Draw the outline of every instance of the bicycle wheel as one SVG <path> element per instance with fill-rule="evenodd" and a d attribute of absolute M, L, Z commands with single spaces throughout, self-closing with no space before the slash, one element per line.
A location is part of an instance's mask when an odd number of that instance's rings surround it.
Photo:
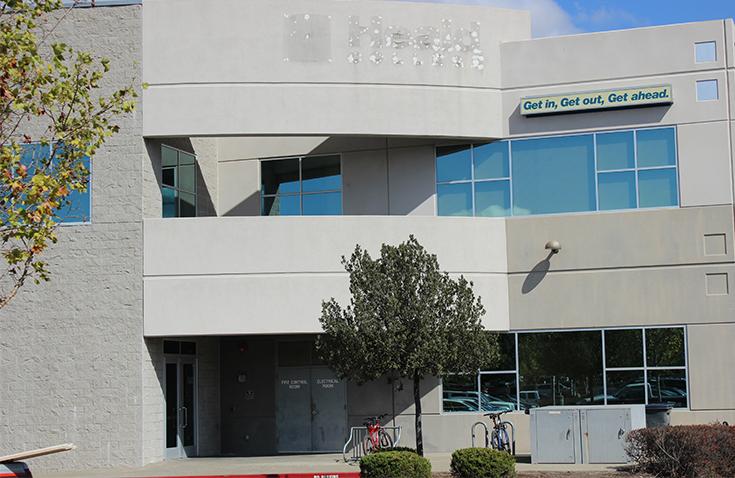
<path fill-rule="evenodd" d="M 368 455 L 375 451 L 375 447 L 370 435 L 366 435 L 363 439 L 361 444 L 363 455 L 364 456 Z"/>
<path fill-rule="evenodd" d="M 510 440 L 509 435 L 505 427 L 501 427 L 493 430 L 491 438 L 491 445 L 493 449 L 506 452 L 510 454 L 512 453 Z"/>
<path fill-rule="evenodd" d="M 392 449 L 394 445 L 391 437 L 385 430 L 381 429 L 379 432 L 379 438 L 380 448 L 383 449 Z"/>

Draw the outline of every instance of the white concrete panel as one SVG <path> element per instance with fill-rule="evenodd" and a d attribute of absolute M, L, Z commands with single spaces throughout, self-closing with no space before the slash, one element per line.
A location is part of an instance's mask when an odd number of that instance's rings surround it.
<path fill-rule="evenodd" d="M 727 120 L 728 114 L 728 105 L 725 92 L 725 70 L 721 69 L 670 76 L 640 76 L 618 80 L 609 80 L 592 83 L 582 83 L 579 78 L 573 83 L 555 86 L 507 90 L 503 91 L 503 117 L 508 120 L 506 135 L 513 136 L 565 133 L 570 131 L 616 129 L 652 125 L 668 125 Z M 553 95 L 649 86 L 660 84 L 671 84 L 673 93 L 673 104 L 669 106 L 661 106 L 558 115 L 534 117 L 524 117 L 520 114 L 519 105 L 522 97 L 541 95 Z M 719 100 L 699 102 L 696 99 L 696 80 L 717 79 L 719 88 Z"/>
<path fill-rule="evenodd" d="M 342 154 L 342 177 L 343 213 L 347 215 L 389 215 L 388 194 L 388 183 L 387 150 L 383 150 L 349 153 Z"/>
<path fill-rule="evenodd" d="M 218 166 L 219 205 L 218 210 L 221 216 L 260 216 L 259 160 L 245 160 L 240 161 L 220 162 Z"/>
<path fill-rule="evenodd" d="M 692 409 L 703 410 L 732 409 L 735 402 L 735 377 L 732 372 L 735 367 L 735 351 L 732 346 L 735 341 L 735 323 L 723 324 L 693 325 L 688 327 L 688 357 L 690 390 L 690 404 Z"/>
<path fill-rule="evenodd" d="M 348 277 L 345 273 L 329 273 L 321 274 L 306 273 L 302 274 L 273 274 L 152 277 L 144 279 L 144 327 L 146 336 L 319 333 L 321 329 L 318 319 L 321 314 L 321 302 L 334 297 L 345 307 L 349 302 Z M 475 285 L 475 292 L 485 299 L 486 314 L 482 320 L 486 328 L 494 330 L 508 330 L 507 278 L 504 274 L 466 275 Z"/>
<path fill-rule="evenodd" d="M 390 205 L 389 212 L 393 215 L 411 215 L 434 216 L 436 212 L 435 152 L 433 146 L 425 146 L 421 147 L 389 150 L 389 197 Z"/>
<path fill-rule="evenodd" d="M 477 218 L 363 216 L 319 217 L 228 217 L 212 218 L 148 219 L 144 221 L 145 255 L 144 271 L 146 276 L 332 272 L 341 273 L 344 269 L 340 262 L 341 255 L 350 255 L 358 243 L 376 255 L 382 243 L 395 244 L 405 242 L 411 233 L 431 252 L 436 254 L 441 268 L 451 273 L 502 273 L 506 271 L 505 223 L 503 219 Z"/>
<path fill-rule="evenodd" d="M 503 88 L 570 83 L 618 78 L 649 76 L 718 68 L 723 68 L 725 64 L 723 56 L 725 36 L 722 20 L 605 32 L 504 43 L 501 47 L 503 63 Z M 695 63 L 694 43 L 715 40 L 720 54 L 716 63 Z"/>
<path fill-rule="evenodd" d="M 258 84 L 204 84 L 190 87 L 178 85 L 152 86 L 142 92 L 146 113 L 143 119 L 144 136 L 305 135 L 398 135 L 485 138 L 501 137 L 502 132 L 500 91 L 475 88 L 386 85 Z"/>
<path fill-rule="evenodd" d="M 681 205 L 685 207 L 690 206 L 700 206 L 722 204 L 732 204 L 732 164 L 729 143 L 729 123 L 725 121 L 713 123 L 704 123 L 680 125 L 677 129 L 678 155 Z"/>

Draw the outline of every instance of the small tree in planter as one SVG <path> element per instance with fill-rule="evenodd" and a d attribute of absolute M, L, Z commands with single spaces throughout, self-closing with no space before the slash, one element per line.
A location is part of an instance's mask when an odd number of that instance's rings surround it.
<path fill-rule="evenodd" d="M 436 256 L 427 252 L 411 235 L 407 241 L 397 246 L 382 245 L 379 258 L 374 259 L 358 245 L 349 260 L 343 257 L 342 262 L 350 277 L 351 304 L 343 309 L 334 298 L 323 302 L 320 321 L 324 331 L 317 343 L 321 356 L 340 376 L 362 383 L 385 376 L 397 376 L 412 380 L 415 406 L 416 447 L 418 454 L 423 455 L 420 382 L 426 376 L 443 376 L 448 373 L 475 373 L 481 366 L 498 360 L 498 336 L 485 331 L 481 321 L 484 310 L 479 297 L 475 297 L 471 283 L 463 277 L 453 279 L 440 270 Z"/>

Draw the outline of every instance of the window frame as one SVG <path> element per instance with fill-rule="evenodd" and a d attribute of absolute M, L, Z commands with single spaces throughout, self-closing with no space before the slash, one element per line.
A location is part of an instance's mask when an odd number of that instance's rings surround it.
<path fill-rule="evenodd" d="M 161 142 L 160 169 L 159 167 L 161 182 L 160 186 L 161 194 L 162 218 L 167 219 L 194 217 L 198 217 L 198 190 L 199 186 L 198 175 L 199 168 L 198 163 L 198 158 L 196 154 Z M 180 189 L 179 173 L 180 161 L 179 156 L 180 152 L 186 154 L 194 158 L 193 166 L 194 170 L 194 192 Z M 163 216 L 163 190 L 166 189 L 176 191 L 176 215 L 172 217 Z M 194 195 L 194 206 L 195 216 L 181 216 L 179 202 L 180 201 L 179 192 Z M 176 166 L 163 166 L 163 147 L 177 152 Z M 175 171 L 175 180 L 176 186 L 163 185 L 163 171 L 172 167 Z"/>
<path fill-rule="evenodd" d="M 700 64 L 717 63 L 719 57 L 718 52 L 718 42 L 715 40 L 707 40 L 705 41 L 700 41 L 694 42 L 694 56 L 695 64 Z M 714 60 L 700 60 L 698 56 L 698 49 L 699 45 L 710 45 L 710 44 L 714 46 Z"/>
<path fill-rule="evenodd" d="M 695 80 L 695 98 L 697 103 L 702 103 L 715 102 L 721 100 L 720 87 L 719 89 L 720 83 L 717 78 L 703 78 L 705 79 Z M 700 99 L 700 84 L 704 84 L 707 83 L 714 83 L 716 96 L 714 98 Z"/>
<path fill-rule="evenodd" d="M 93 192 L 93 162 L 91 157 L 87 157 L 89 165 L 87 169 L 89 173 L 88 178 L 87 191 L 89 210 L 89 217 L 87 221 L 68 221 L 58 220 L 57 225 L 62 227 L 71 226 L 89 225 L 92 224 L 93 210 L 93 202 L 92 198 Z M 41 145 L 41 141 L 34 141 L 30 143 L 23 143 L 20 147 L 24 147 L 28 145 Z M 58 141 L 54 141 L 49 144 L 49 149 L 53 144 L 58 143 Z M 62 207 L 57 210 L 60 211 Z"/>
<path fill-rule="evenodd" d="M 273 216 L 264 214 L 264 202 L 265 198 L 275 198 L 281 196 L 299 197 L 299 214 L 289 216 L 293 217 L 305 217 L 312 216 L 333 217 L 336 215 L 303 215 L 303 200 L 304 196 L 308 196 L 331 193 L 340 193 L 340 216 L 344 215 L 344 196 L 343 192 L 344 188 L 343 177 L 343 153 L 325 153 L 323 154 L 313 154 L 309 155 L 260 158 L 258 160 L 259 193 L 260 197 L 260 217 L 290 217 L 287 215 L 281 215 Z M 303 192 L 303 172 L 302 163 L 304 159 L 319 157 L 328 157 L 330 156 L 339 158 L 340 175 L 340 188 L 316 191 Z M 264 194 L 263 189 L 263 185 L 262 166 L 264 162 L 284 160 L 289 160 L 294 159 L 298 160 L 299 168 L 299 193 L 268 194 Z"/>
<path fill-rule="evenodd" d="M 651 325 L 632 327 L 628 326 L 596 328 L 542 329 L 509 331 L 501 333 L 513 334 L 515 346 L 515 370 L 502 370 L 492 371 L 476 370 L 476 383 L 478 395 L 477 411 L 445 411 L 443 407 L 444 387 L 444 379 L 440 379 L 440 399 L 442 403 L 440 415 L 475 415 L 482 412 L 480 392 L 481 388 L 481 379 L 482 375 L 515 374 L 516 386 L 516 413 L 522 413 L 521 404 L 521 394 L 519 340 L 519 334 L 583 332 L 599 332 L 601 343 L 601 366 L 604 403 L 599 405 L 584 405 L 588 407 L 605 407 L 617 404 L 608 404 L 607 395 L 607 377 L 608 371 L 615 372 L 622 371 L 643 372 L 644 384 L 648 384 L 648 371 L 656 371 L 683 370 L 686 384 L 686 407 L 679 407 L 678 410 L 691 410 L 691 387 L 689 371 L 688 348 L 688 328 L 686 324 L 673 324 L 671 325 Z M 648 366 L 647 361 L 646 338 L 646 331 L 654 329 L 683 329 L 683 344 L 684 366 Z M 641 330 L 643 365 L 639 367 L 607 367 L 606 361 L 605 338 L 605 332 L 614 330 Z M 643 405 L 649 405 L 648 386 L 644 385 L 645 392 Z M 557 405 L 557 407 L 572 408 L 579 408 L 579 405 Z"/>
<path fill-rule="evenodd" d="M 435 217 L 487 217 L 477 215 L 475 196 L 475 182 L 509 181 L 510 201 L 510 214 L 506 216 L 497 216 L 497 218 L 572 215 L 599 213 L 609 213 L 681 208 L 681 183 L 679 161 L 678 125 L 658 125 L 648 127 L 573 132 L 502 139 L 496 141 L 508 143 L 508 165 L 509 169 L 507 178 L 498 178 L 475 180 L 474 163 L 474 148 L 486 143 L 468 143 L 471 147 L 472 170 L 470 179 L 438 182 L 436 173 L 437 149 L 444 146 L 460 146 L 452 143 L 438 143 L 434 145 L 434 171 Z M 583 211 L 514 215 L 515 204 L 513 198 L 513 165 L 512 142 L 527 140 L 578 136 L 592 135 L 593 139 L 595 204 L 595 210 Z M 676 205 L 647 207 L 640 207 L 640 195 L 638 175 L 639 171 L 652 170 L 656 169 L 674 169 L 676 181 Z M 635 175 L 636 199 L 636 208 L 600 210 L 599 173 L 620 172 L 633 171 Z M 597 136 L 601 134 L 629 132 L 633 132 L 634 168 L 607 170 L 599 170 L 598 162 Z M 674 165 L 638 167 L 638 131 L 672 129 L 674 134 Z M 471 184 L 472 214 L 467 216 L 440 216 L 438 186 L 448 184 L 467 184 Z"/>

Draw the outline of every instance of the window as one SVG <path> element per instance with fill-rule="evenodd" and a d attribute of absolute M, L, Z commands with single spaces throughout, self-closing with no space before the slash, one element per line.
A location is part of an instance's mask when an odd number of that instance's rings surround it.
<path fill-rule="evenodd" d="M 675 127 L 633 130 L 503 141 L 483 144 L 441 147 L 436 148 L 437 214 L 441 216 L 509 216 L 679 206 Z"/>
<path fill-rule="evenodd" d="M 719 99 L 718 86 L 718 81 L 715 79 L 708 80 L 702 80 L 696 81 L 696 93 L 697 101 L 701 102 L 704 101 L 713 101 Z"/>
<path fill-rule="evenodd" d="M 688 404 L 686 353 L 686 332 L 684 327 L 652 327 L 646 328 L 592 330 L 574 330 L 501 334 L 501 360 L 494 368 L 486 367 L 475 375 L 451 375 L 443 380 L 443 411 L 448 412 L 463 411 L 467 412 L 513 410 L 545 406 L 627 404 L 644 404 L 670 401 L 675 407 L 686 408 Z"/>
<path fill-rule="evenodd" d="M 715 62 L 717 61 L 716 48 L 716 42 L 712 41 L 705 42 L 695 43 L 695 61 L 698 63 Z"/>
<path fill-rule="evenodd" d="M 164 354 L 187 355 L 196 355 L 196 342 L 181 341 L 167 340 L 163 340 L 163 350 Z"/>
<path fill-rule="evenodd" d="M 72 190 L 66 198 L 66 204 L 63 204 L 56 212 L 56 220 L 60 223 L 91 223 L 91 162 L 89 158 L 85 156 L 82 160 L 85 168 L 89 173 L 86 191 L 80 191 Z M 39 143 L 21 144 L 21 163 L 25 165 L 31 173 L 40 164 L 45 164 L 51 156 L 52 153 L 50 145 L 43 145 Z"/>
<path fill-rule="evenodd" d="M 333 155 L 269 160 L 261 160 L 261 214 L 265 216 L 306 215 L 342 215 L 342 189 L 340 155 Z"/>
<path fill-rule="evenodd" d="M 164 145 L 161 149 L 162 172 L 161 176 L 163 205 L 162 212 L 162 217 L 196 217 L 197 207 L 196 156 Z"/>

